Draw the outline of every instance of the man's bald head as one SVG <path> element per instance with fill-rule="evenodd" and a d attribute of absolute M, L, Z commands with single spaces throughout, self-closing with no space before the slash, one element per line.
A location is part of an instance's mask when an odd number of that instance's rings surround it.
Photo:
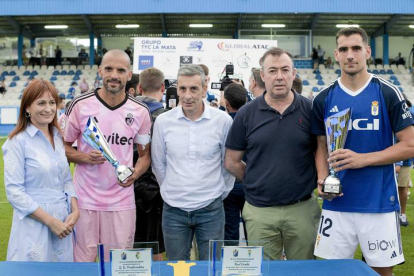
<path fill-rule="evenodd" d="M 106 59 L 110 57 L 121 58 L 121 59 L 125 59 L 125 61 L 128 65 L 129 68 L 130 61 L 130 57 L 125 52 L 125 51 L 118 49 L 114 49 L 105 53 L 102 59 L 101 65 L 102 64 L 104 64 Z"/>

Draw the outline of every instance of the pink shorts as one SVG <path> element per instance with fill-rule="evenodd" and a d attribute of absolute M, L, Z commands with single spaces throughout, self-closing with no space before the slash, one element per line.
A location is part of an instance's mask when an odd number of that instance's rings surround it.
<path fill-rule="evenodd" d="M 119 249 L 127 247 L 132 245 L 134 240 L 136 217 L 136 211 L 135 209 L 123 211 L 95 211 L 80 209 L 80 217 L 75 226 L 76 234 L 76 239 L 74 249 L 74 262 L 95 262 L 97 255 L 97 244 L 101 243 L 104 244 L 105 249 L 105 261 L 109 261 L 109 248 Z"/>

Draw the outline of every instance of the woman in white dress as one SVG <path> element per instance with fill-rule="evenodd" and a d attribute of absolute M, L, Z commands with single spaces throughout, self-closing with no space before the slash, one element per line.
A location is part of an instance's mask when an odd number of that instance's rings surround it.
<path fill-rule="evenodd" d="M 57 121 L 57 108 L 58 96 L 57 91 L 53 85 L 47 81 L 41 80 L 33 80 L 25 90 L 22 97 L 18 122 L 3 146 L 5 186 L 8 200 L 14 209 L 12 227 L 8 246 L 7 261 L 65 262 L 73 261 L 73 232 L 74 226 L 79 217 L 76 196 L 61 134 Z"/>

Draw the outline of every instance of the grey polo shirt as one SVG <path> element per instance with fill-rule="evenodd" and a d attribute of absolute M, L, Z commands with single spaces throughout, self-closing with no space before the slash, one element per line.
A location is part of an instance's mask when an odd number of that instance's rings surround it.
<path fill-rule="evenodd" d="M 316 187 L 317 174 L 315 164 L 314 153 L 316 146 L 316 137 L 311 134 L 311 125 L 310 121 L 312 102 L 294 91 L 294 102 L 281 114 L 267 104 L 264 98 L 265 93 L 260 97 L 248 103 L 239 110 L 235 118 L 226 142 L 226 148 L 239 151 L 245 151 L 246 163 L 246 169 L 243 182 L 245 189 L 246 200 L 252 205 L 259 207 L 281 206 L 297 201 L 310 195 Z"/>

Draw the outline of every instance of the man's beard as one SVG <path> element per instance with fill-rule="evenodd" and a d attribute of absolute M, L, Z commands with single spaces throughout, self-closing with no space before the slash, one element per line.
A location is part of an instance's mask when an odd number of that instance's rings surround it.
<path fill-rule="evenodd" d="M 108 85 L 108 82 L 106 82 L 105 81 L 104 86 L 108 92 L 112 93 L 113 94 L 119 93 L 121 91 L 125 88 L 125 85 L 120 82 L 118 87 L 117 88 L 113 88 Z"/>

